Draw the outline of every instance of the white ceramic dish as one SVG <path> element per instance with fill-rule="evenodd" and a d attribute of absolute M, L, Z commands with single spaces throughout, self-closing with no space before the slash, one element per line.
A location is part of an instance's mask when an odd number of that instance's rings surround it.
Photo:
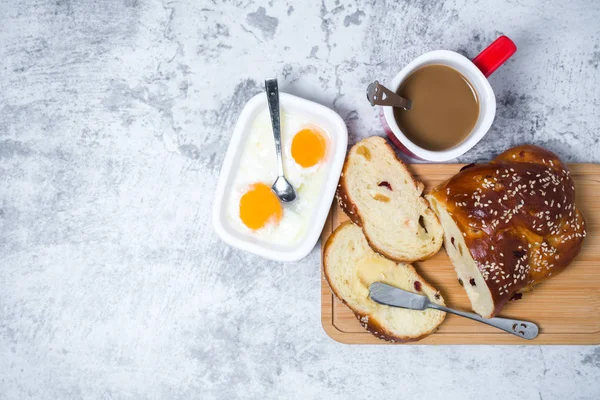
<path fill-rule="evenodd" d="M 311 221 L 308 229 L 300 241 L 292 245 L 280 245 L 272 244 L 236 230 L 227 218 L 226 211 L 227 197 L 239 166 L 242 152 L 252 124 L 256 117 L 267 108 L 266 94 L 262 93 L 252 98 L 245 106 L 241 113 L 234 130 L 222 165 L 212 208 L 212 218 L 215 231 L 224 242 L 239 249 L 276 261 L 296 261 L 302 259 L 313 249 L 319 238 L 331 206 L 346 154 L 348 137 L 346 125 L 340 116 L 331 109 L 308 100 L 284 93 L 280 93 L 280 105 L 282 112 L 298 115 L 329 133 L 330 152 L 327 159 L 327 169 L 322 189 L 312 216 L 307 216 Z"/>
<path fill-rule="evenodd" d="M 447 150 L 441 151 L 433 151 L 425 149 L 415 144 L 406 137 L 399 127 L 394 117 L 392 107 L 383 107 L 383 114 L 387 125 L 386 130 L 391 139 L 396 139 L 395 144 L 401 143 L 401 150 L 408 150 L 409 155 L 428 161 L 439 162 L 451 160 L 464 154 L 479 142 L 489 130 L 494 119 L 496 111 L 496 99 L 492 88 L 487 79 L 477 66 L 470 60 L 456 52 L 444 50 L 438 50 L 423 54 L 411 62 L 394 77 L 388 87 L 392 91 L 396 92 L 406 77 L 416 70 L 426 65 L 439 64 L 450 66 L 466 77 L 476 90 L 480 105 L 479 116 L 475 126 L 467 138 L 457 145 Z"/>

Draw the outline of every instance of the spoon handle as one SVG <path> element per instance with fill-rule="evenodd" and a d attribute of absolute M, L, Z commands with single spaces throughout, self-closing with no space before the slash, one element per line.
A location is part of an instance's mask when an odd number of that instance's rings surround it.
<path fill-rule="evenodd" d="M 382 85 L 376 80 L 368 86 L 367 91 L 367 98 L 372 106 L 378 105 L 383 106 L 389 106 L 401 108 L 408 110 L 412 107 L 412 102 L 409 100 L 400 96 L 389 89 Z"/>
<path fill-rule="evenodd" d="M 281 140 L 280 121 L 279 99 L 277 79 L 265 80 L 265 87 L 266 91 L 274 138 L 277 158 L 278 176 L 284 176 L 283 168 Z"/>
<path fill-rule="evenodd" d="M 492 326 L 519 337 L 530 340 L 537 337 L 539 330 L 538 326 L 532 322 L 526 321 L 495 317 L 489 319 L 480 317 L 478 314 L 465 312 L 449 308 L 430 302 L 427 307 L 432 308 L 464 317 Z"/>

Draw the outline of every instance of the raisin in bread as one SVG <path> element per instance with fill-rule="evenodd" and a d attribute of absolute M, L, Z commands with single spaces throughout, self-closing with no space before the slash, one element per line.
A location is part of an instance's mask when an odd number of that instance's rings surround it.
<path fill-rule="evenodd" d="M 338 203 L 353 222 L 362 228 L 369 243 L 374 250 L 388 258 L 398 261 L 411 262 L 429 258 L 439 251 L 443 242 L 443 230 L 435 214 L 430 208 L 428 203 L 422 196 L 423 184 L 416 181 L 403 162 L 398 159 L 394 151 L 383 138 L 375 136 L 363 140 L 352 147 L 346 159 L 337 192 Z"/>
<path fill-rule="evenodd" d="M 575 204 L 575 187 L 568 171 L 556 155 L 540 147 L 529 145 L 524 145 L 507 150 L 488 164 L 466 166 L 456 175 L 433 190 L 428 197 L 445 230 L 445 248 L 468 295 L 474 311 L 484 317 L 494 317 L 511 298 L 519 298 L 536 284 L 564 270 L 579 252 L 585 235 L 585 220 Z"/>
<path fill-rule="evenodd" d="M 338 227 L 326 242 L 323 255 L 323 267 L 324 275 L 334 294 L 351 309 L 364 327 L 378 338 L 394 342 L 416 341 L 434 332 L 445 318 L 445 313 L 435 310 L 418 311 L 391 307 L 374 302 L 369 297 L 369 287 L 373 282 L 380 281 L 413 292 L 425 295 L 433 302 L 444 305 L 444 300 L 438 291 L 419 276 L 411 265 L 391 261 L 374 252 L 368 244 L 361 229 L 349 221 Z"/>

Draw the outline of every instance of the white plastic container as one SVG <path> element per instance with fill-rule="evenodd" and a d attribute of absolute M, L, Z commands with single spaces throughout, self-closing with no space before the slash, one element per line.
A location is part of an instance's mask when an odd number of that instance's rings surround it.
<path fill-rule="evenodd" d="M 346 154 L 348 138 L 347 128 L 342 118 L 331 109 L 311 101 L 280 92 L 280 107 L 283 112 L 298 115 L 312 124 L 320 127 L 329 134 L 329 146 L 322 189 L 312 215 L 307 215 L 309 226 L 302 238 L 293 245 L 280 245 L 269 243 L 250 234 L 243 233 L 233 227 L 227 217 L 226 204 L 237 172 L 240 167 L 240 159 L 253 122 L 267 107 L 266 95 L 261 93 L 252 98 L 245 106 L 240 115 L 232 135 L 220 173 L 213 204 L 212 218 L 215 231 L 224 242 L 239 249 L 276 261 L 296 261 L 302 259 L 313 249 L 319 238 L 332 203 Z"/>

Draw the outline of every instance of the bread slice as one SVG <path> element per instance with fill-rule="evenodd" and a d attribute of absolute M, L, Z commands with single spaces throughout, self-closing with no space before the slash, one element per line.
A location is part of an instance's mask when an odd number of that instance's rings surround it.
<path fill-rule="evenodd" d="M 444 228 L 445 234 L 444 246 L 449 257 L 455 268 L 459 281 L 465 290 L 472 305 L 472 310 L 485 318 L 490 318 L 494 316 L 496 307 L 492 294 L 483 275 L 479 270 L 478 266 L 470 252 L 463 233 L 450 214 L 434 196 L 428 196 L 429 200 L 436 211 Z"/>
<path fill-rule="evenodd" d="M 441 248 L 443 241 L 443 230 L 435 213 L 430 209 L 429 204 L 422 196 L 423 184 L 416 181 L 403 162 L 399 160 L 384 138 L 375 136 L 363 140 L 352 147 L 346 159 L 338 188 L 337 197 L 341 207 L 353 222 L 362 228 L 369 243 L 374 250 L 390 259 L 407 262 L 424 260 L 436 254 Z"/>
<path fill-rule="evenodd" d="M 403 309 L 378 304 L 369 298 L 369 285 L 377 280 L 405 290 L 425 295 L 433 302 L 444 306 L 444 301 L 440 293 L 420 276 L 411 265 L 391 261 L 374 252 L 367 242 L 361 229 L 349 221 L 339 226 L 326 242 L 323 255 L 323 268 L 325 277 L 334 294 L 353 311 L 363 327 L 378 338 L 394 342 L 406 342 L 418 340 L 434 332 L 445 318 L 445 313 L 430 309 L 422 311 Z"/>

